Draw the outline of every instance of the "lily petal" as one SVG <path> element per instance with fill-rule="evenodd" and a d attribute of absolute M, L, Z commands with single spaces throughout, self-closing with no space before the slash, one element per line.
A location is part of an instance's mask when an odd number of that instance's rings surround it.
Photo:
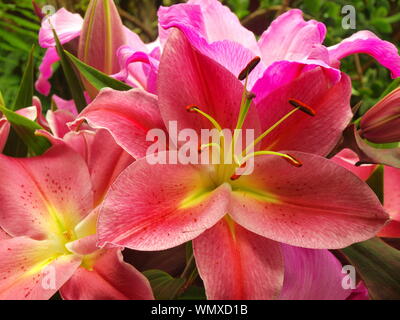
<path fill-rule="evenodd" d="M 134 157 L 139 158 L 144 156 L 148 147 L 151 143 L 145 140 L 147 133 L 151 128 L 164 128 L 160 115 L 156 96 L 139 89 L 134 89 L 127 91 L 118 91 L 106 88 L 101 90 L 98 96 L 84 110 L 72 126 L 72 128 L 77 128 L 84 119 L 93 127 L 107 129 L 111 134 L 118 144 Z"/>
<path fill-rule="evenodd" d="M 152 300 L 154 297 L 148 280 L 137 270 L 131 265 L 124 262 L 120 249 L 111 249 L 109 250 L 103 250 L 96 255 L 93 267 L 89 270 L 81 267 L 77 270 L 69 281 L 61 288 L 60 292 L 63 298 L 67 300 Z"/>
<path fill-rule="evenodd" d="M 273 21 L 270 26 L 262 35 L 258 44 L 260 48 L 263 60 L 267 66 L 276 61 L 285 60 L 294 60 L 299 61 L 308 59 L 312 54 L 315 48 L 322 44 L 326 34 L 326 28 L 324 24 L 314 20 L 304 21 L 302 10 L 294 9 L 283 14 Z"/>
<path fill-rule="evenodd" d="M 92 182 L 94 195 L 94 200 L 95 206 L 100 204 L 109 188 L 122 171 L 128 167 L 134 160 L 134 158 L 118 145 L 108 131 L 103 129 L 100 129 L 95 132 L 84 131 L 76 132 L 72 132 L 65 137 L 65 142 L 85 159 L 88 166 Z"/>
<path fill-rule="evenodd" d="M 346 148 L 337 154 L 337 155 L 331 160 L 338 164 L 350 171 L 356 175 L 361 179 L 365 181 L 369 178 L 372 173 L 376 168 L 376 165 L 366 165 L 356 166 L 356 163 L 359 162 L 359 158 L 355 152 L 351 150 Z"/>
<path fill-rule="evenodd" d="M 188 128 L 196 129 L 200 135 L 201 129 L 213 128 L 209 121 L 195 113 L 186 112 L 186 106 L 195 105 L 213 117 L 224 128 L 235 129 L 244 87 L 242 83 L 237 79 L 237 75 L 234 75 L 220 64 L 195 48 L 183 33 L 175 29 L 171 34 L 164 50 L 159 69 L 158 90 L 160 109 L 164 122 L 168 128 L 169 121 L 177 121 L 178 131 Z M 258 127 L 258 121 L 254 108 L 250 109 L 244 125 L 254 129 Z"/>
<path fill-rule="evenodd" d="M 41 47 L 46 48 L 50 48 L 56 46 L 52 30 L 54 28 L 61 43 L 62 44 L 66 43 L 76 38 L 80 35 L 83 24 L 83 19 L 79 14 L 75 14 L 68 11 L 64 8 L 62 8 L 53 15 L 47 18 L 42 21 L 42 25 L 39 32 L 39 43 Z"/>
<path fill-rule="evenodd" d="M 40 240 L 47 238 L 49 233 L 68 233 L 92 209 L 93 203 L 89 172 L 84 161 L 76 152 L 65 146 L 55 146 L 42 156 L 30 158 L 12 158 L 0 154 L 0 174 L 3 182 L 0 186 L 0 226 L 8 233 L 13 236 L 29 236 L 35 239 Z"/>
<path fill-rule="evenodd" d="M 39 68 L 40 73 L 38 78 L 35 83 L 35 87 L 38 92 L 46 96 L 49 95 L 51 87 L 49 80 L 51 77 L 53 72 L 52 67 L 53 64 L 60 60 L 57 52 L 55 47 L 49 47 L 46 51 Z"/>
<path fill-rule="evenodd" d="M 381 64 L 392 72 L 392 78 L 400 77 L 400 58 L 397 47 L 390 42 L 382 40 L 370 31 L 359 31 L 336 45 L 328 48 L 329 54 L 331 59 L 331 63 L 335 65 L 335 61 L 340 60 L 352 54 L 359 53 L 364 53 L 372 56 Z"/>
<path fill-rule="evenodd" d="M 9 134 L 10 128 L 10 124 L 7 120 L 6 118 L 0 118 L 0 153 L 2 152 L 6 144 Z"/>
<path fill-rule="evenodd" d="M 311 60 L 301 61 L 302 62 L 290 61 L 280 61 L 272 63 L 264 72 L 261 76 L 257 75 L 258 76 L 255 82 L 255 84 L 251 91 L 256 95 L 255 102 L 258 103 L 269 94 L 273 92 L 279 88 L 289 84 L 297 78 L 311 70 L 321 67 L 321 68 L 331 84 L 333 85 L 339 82 L 341 78 L 341 74 L 340 70 L 333 68 L 326 64 L 320 61 Z"/>
<path fill-rule="evenodd" d="M 384 206 L 387 210 L 391 218 L 390 222 L 384 226 L 384 228 L 380 231 L 378 235 L 382 237 L 400 238 L 400 190 L 399 186 L 400 182 L 400 169 L 387 166 L 385 166 L 384 171 Z"/>
<path fill-rule="evenodd" d="M 274 91 L 269 94 L 256 104 L 263 130 L 268 129 L 294 108 L 289 102 L 290 99 L 296 99 L 312 107 L 317 112 L 314 118 L 302 112 L 298 112 L 282 123 L 263 140 L 262 148 L 272 150 L 295 150 L 322 155 L 327 155 L 339 141 L 343 131 L 349 123 L 352 116 L 350 105 L 351 87 L 350 78 L 343 73 L 340 82 L 335 84 L 323 68 L 317 67 Z"/>
<path fill-rule="evenodd" d="M 375 194 L 366 184 L 346 169 L 327 159 L 315 155 L 297 152 L 287 152 L 303 163 L 302 167 L 293 167 L 280 157 L 272 156 L 264 156 L 256 159 L 254 171 L 250 176 L 243 176 L 232 185 L 233 194 L 232 199 L 232 216 L 235 221 L 251 231 L 276 241 L 300 247 L 318 249 L 333 249 L 345 247 L 353 243 L 363 241 L 373 237 L 386 221 L 388 217 Z"/>
<path fill-rule="evenodd" d="M 72 275 L 79 266 L 82 260 L 78 257 L 73 255 L 63 255 L 57 252 L 57 246 L 50 240 L 38 241 L 24 237 L 19 237 L 7 240 L 0 240 L 0 250 L 2 258 L 0 264 L 0 300 L 45 300 L 51 298 L 58 290 Z"/>
<path fill-rule="evenodd" d="M 165 29 L 176 27 L 182 30 L 189 28 L 196 31 L 210 43 L 217 41 L 227 40 L 234 41 L 253 51 L 256 55 L 259 52 L 256 39 L 253 33 L 242 26 L 238 18 L 228 7 L 224 6 L 217 0 L 191 0 L 186 4 L 181 4 L 168 7 L 161 7 L 158 12 L 159 22 L 160 26 Z M 161 41 L 166 38 L 165 34 L 160 30 Z"/>
<path fill-rule="evenodd" d="M 255 234 L 243 228 L 228 218 L 220 220 L 215 226 L 206 231 L 193 241 L 194 252 L 199 273 L 204 282 L 208 299 L 216 300 L 249 299 L 273 299 L 278 297 L 283 284 L 283 260 L 279 243 L 270 240 Z"/>
<path fill-rule="evenodd" d="M 56 95 L 53 95 L 52 98 L 57 107 L 58 111 L 59 110 L 69 111 L 71 113 L 75 116 L 79 115 L 75 104 L 73 100 L 66 100 Z"/>
<path fill-rule="evenodd" d="M 280 298 L 282 300 L 345 300 L 351 293 L 352 289 L 343 289 L 342 284 L 343 277 L 341 264 L 335 256 L 327 250 L 317 250 L 295 247 L 283 244 L 282 248 L 285 264 L 285 278 L 282 291 Z"/>
<path fill-rule="evenodd" d="M 138 250 L 162 250 L 174 247 L 193 239 L 212 226 L 224 215 L 228 212 L 230 187 L 225 184 L 214 190 L 208 183 L 206 169 L 200 166 L 176 164 L 160 165 L 162 164 L 151 165 L 148 158 L 142 158 L 134 163 L 123 172 L 112 186 L 104 201 L 100 214 L 98 226 L 99 246 L 110 243 Z M 160 152 L 161 157 L 169 157 L 173 156 L 172 152 Z"/>

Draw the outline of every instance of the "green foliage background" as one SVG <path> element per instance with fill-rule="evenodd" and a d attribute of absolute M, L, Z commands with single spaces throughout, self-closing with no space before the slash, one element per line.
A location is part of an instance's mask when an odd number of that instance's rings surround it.
<path fill-rule="evenodd" d="M 303 10 L 307 19 L 315 19 L 323 22 L 327 25 L 328 33 L 325 45 L 333 45 L 358 30 L 371 30 L 383 39 L 390 41 L 398 46 L 400 38 L 400 0 L 352 0 L 351 5 L 355 6 L 357 17 L 357 30 L 346 30 L 342 28 L 342 7 L 350 2 L 346 0 L 329 1 L 321 0 L 224 0 L 241 19 L 244 25 L 259 35 L 264 31 L 274 18 L 290 8 L 299 8 Z M 4 95 L 6 103 L 10 103 L 15 97 L 31 45 L 37 42 L 37 35 L 39 28 L 39 21 L 32 9 L 31 0 L 6 1 L 0 2 L 0 89 Z M 351 77 L 353 81 L 353 104 L 363 100 L 362 113 L 374 104 L 391 82 L 389 71 L 379 66 L 371 57 L 364 55 L 357 55 L 344 59 L 343 68 Z M 125 24 L 140 35 L 146 41 L 154 40 L 157 35 L 157 21 L 156 17 L 157 9 L 160 5 L 169 5 L 184 1 L 172 0 L 116 0 Z M 83 15 L 88 4 L 89 0 L 37 0 L 38 5 L 50 4 L 58 8 L 65 6 L 68 10 L 79 12 Z M 36 70 L 44 51 L 39 46 L 34 51 Z M 42 97 L 45 106 L 49 105 L 49 99 Z M 63 81 L 57 79 L 57 72 L 53 81 Z M 57 91 L 62 97 L 64 92 Z"/>

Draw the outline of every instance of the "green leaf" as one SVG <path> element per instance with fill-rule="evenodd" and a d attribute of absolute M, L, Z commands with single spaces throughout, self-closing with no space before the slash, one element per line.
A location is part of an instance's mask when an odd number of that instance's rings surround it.
<path fill-rule="evenodd" d="M 56 44 L 57 51 L 60 58 L 61 65 L 72 96 L 78 111 L 82 111 L 87 105 L 86 100 L 84 94 L 84 89 L 81 80 L 74 70 L 70 60 L 69 59 L 64 50 L 54 29 L 53 28 L 53 33 Z"/>
<path fill-rule="evenodd" d="M 167 273 L 163 271 L 159 270 L 148 270 L 143 273 L 148 279 L 150 283 L 154 293 L 156 300 L 171 300 L 175 298 L 182 287 L 185 283 L 185 279 L 179 278 L 174 278 Z"/>
<path fill-rule="evenodd" d="M 39 124 L 26 118 L 3 106 L 0 106 L 0 110 L 10 123 L 15 132 L 28 148 L 33 155 L 41 155 L 51 146 L 49 141 L 43 137 L 35 135 L 35 131 L 38 130 L 43 129 Z"/>
<path fill-rule="evenodd" d="M 191 286 L 181 295 L 178 298 L 178 300 L 206 300 L 206 296 L 205 289 L 202 287 L 195 286 Z"/>
<path fill-rule="evenodd" d="M 79 71 L 84 78 L 94 87 L 98 90 L 107 87 L 120 91 L 126 91 L 132 89 L 132 87 L 122 82 L 117 80 L 98 70 L 86 64 L 67 51 L 64 51 L 65 54 Z"/>
<path fill-rule="evenodd" d="M 382 204 L 383 202 L 384 198 L 384 194 L 383 190 L 384 186 L 383 180 L 384 182 L 384 173 L 383 175 L 384 170 L 383 166 L 380 165 L 373 173 L 368 179 L 366 182 L 375 193 L 379 199 Z"/>
<path fill-rule="evenodd" d="M 386 300 L 400 299 L 400 251 L 390 246 L 377 237 L 364 242 L 354 244 L 351 246 L 341 250 L 361 276 L 367 287 L 371 298 L 381 300 L 388 299 Z"/>
<path fill-rule="evenodd" d="M 34 64 L 33 53 L 35 49 L 35 46 L 32 46 L 29 56 L 28 61 L 22 79 L 18 92 L 17 96 L 13 104 L 12 109 L 13 110 L 21 109 L 32 105 L 33 92 L 34 82 Z"/>

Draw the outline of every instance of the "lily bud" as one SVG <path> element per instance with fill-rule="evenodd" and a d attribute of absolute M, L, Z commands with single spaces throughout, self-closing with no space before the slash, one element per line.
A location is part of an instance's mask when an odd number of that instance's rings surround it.
<path fill-rule="evenodd" d="M 360 125 L 361 130 L 360 135 L 364 138 L 375 143 L 385 143 L 400 142 L 400 87 L 399 87 L 387 95 L 368 111 L 362 118 Z"/>
<path fill-rule="evenodd" d="M 109 75 L 116 73 L 120 70 L 116 53 L 118 48 L 126 43 L 124 27 L 113 0 L 91 0 L 87 11 L 85 15 L 84 22 L 79 44 L 78 58 L 87 64 Z M 97 95 L 98 91 L 86 81 L 83 80 L 86 89 L 92 99 Z"/>

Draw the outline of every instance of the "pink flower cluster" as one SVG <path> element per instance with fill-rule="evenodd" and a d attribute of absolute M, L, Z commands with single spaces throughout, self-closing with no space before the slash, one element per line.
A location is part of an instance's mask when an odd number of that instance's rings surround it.
<path fill-rule="evenodd" d="M 40 124 L 45 129 L 35 132 L 50 141 L 52 146 L 44 155 L 17 159 L 0 154 L 0 299 L 48 299 L 59 291 L 63 299 L 154 299 L 152 289 L 143 274 L 122 259 L 123 248 L 146 251 L 166 250 L 192 241 L 194 259 L 208 299 L 353 299 L 355 292 L 342 286 L 342 265 L 330 249 L 340 249 L 376 236 L 400 237 L 400 157 L 385 159 L 365 147 L 366 142 L 389 143 L 400 141 L 399 90 L 394 91 L 370 110 L 353 130 L 353 152 L 347 147 L 332 159 L 327 158 L 343 139 L 343 132 L 349 129 L 353 115 L 350 104 L 351 80 L 340 68 L 340 59 L 355 53 L 368 53 L 396 77 L 400 77 L 400 57 L 395 46 L 366 31 L 360 31 L 332 47 L 323 46 L 326 25 L 313 20 L 305 21 L 300 10 L 289 10 L 277 18 L 257 41 L 254 34 L 242 26 L 237 17 L 217 0 L 198 0 L 159 9 L 159 39 L 147 45 L 135 34 L 122 25 L 113 1 L 92 1 L 84 19 L 63 9 L 43 21 L 39 36 L 40 45 L 47 49 L 36 85 L 37 92 L 49 95 L 53 64 L 59 59 L 53 34 L 53 27 L 63 45 L 69 45 L 82 61 L 133 87 L 128 92 L 105 88 L 99 91 L 83 79 L 89 104 L 79 115 L 73 102 L 52 96 L 58 110 L 51 110 L 43 117 L 40 101 L 35 98 L 32 107 L 19 110 L 19 114 Z M 254 171 L 248 175 L 238 175 L 237 171 L 244 163 L 222 164 L 152 164 L 148 162 L 150 142 L 146 135 L 153 129 L 160 130 L 169 138 L 169 124 L 176 121 L 179 130 L 190 128 L 200 136 L 203 129 L 251 129 L 255 134 L 251 153 L 239 149 L 245 160 L 254 159 Z M 379 164 L 385 164 L 384 190 L 385 200 L 383 206 L 365 181 Z M 0 151 L 9 137 L 10 124 L 4 116 L 0 121 Z M 180 147 L 180 142 L 170 141 L 167 148 L 156 152 L 168 156 Z M 196 146 L 200 153 L 216 145 Z M 368 165 L 355 166 L 368 157 Z"/>

